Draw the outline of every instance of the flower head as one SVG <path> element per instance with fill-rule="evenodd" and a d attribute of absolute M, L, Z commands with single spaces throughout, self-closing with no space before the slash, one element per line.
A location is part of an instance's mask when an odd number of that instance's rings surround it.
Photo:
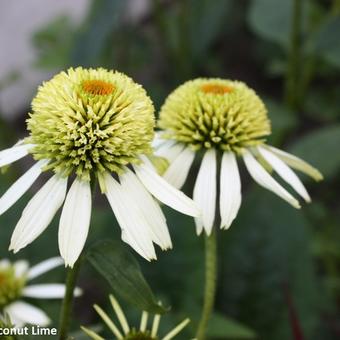
<path fill-rule="evenodd" d="M 44 326 L 48 325 L 50 321 L 47 315 L 40 309 L 28 303 L 22 301 L 22 298 L 32 298 L 43 299 L 47 298 L 54 299 L 62 299 L 65 292 L 65 286 L 62 284 L 29 284 L 30 281 L 63 263 L 62 258 L 51 258 L 40 263 L 30 268 L 28 262 L 24 260 L 17 261 L 13 263 L 6 259 L 0 261 L 0 310 L 4 312 L 9 318 L 12 324 L 17 327 L 21 327 L 26 324 L 34 324 Z M 82 293 L 77 287 L 74 294 L 78 296 Z"/>
<path fill-rule="evenodd" d="M 201 78 L 184 83 L 173 91 L 166 100 L 160 112 L 159 126 L 162 130 L 155 144 L 156 153 L 169 161 L 170 165 L 164 174 L 164 178 L 176 187 L 180 188 L 185 182 L 197 151 L 202 150 L 204 154 L 195 185 L 193 195 L 194 200 L 202 210 L 202 217 L 195 219 L 198 235 L 203 229 L 210 234 L 216 218 L 217 173 L 220 165 L 219 200 L 220 219 L 219 223 L 221 228 L 229 228 L 239 209 L 241 202 L 241 184 L 237 161 L 237 157 L 243 158 L 247 169 L 256 182 L 267 189 L 272 191 L 296 208 L 300 207 L 299 202 L 271 176 L 267 169 L 273 170 L 301 196 L 309 203 L 310 198 L 304 186 L 291 168 L 299 170 L 318 180 L 322 179 L 320 172 L 299 158 L 265 144 L 265 137 L 271 133 L 270 123 L 265 105 L 255 92 L 242 82 L 219 79 L 207 79 Z M 221 157 L 216 156 L 221 153 Z"/>
<path fill-rule="evenodd" d="M 158 332 L 160 321 L 160 315 L 155 315 L 150 329 L 148 326 L 148 313 L 144 311 L 142 314 L 141 320 L 139 328 L 131 327 L 128 323 L 125 315 L 120 305 L 114 296 L 110 295 L 110 301 L 121 327 L 121 331 L 105 312 L 97 305 L 93 306 L 101 318 L 110 329 L 117 340 L 170 340 L 172 339 L 183 330 L 190 321 L 188 318 L 184 320 L 166 335 L 163 337 L 159 336 Z M 82 327 L 83 331 L 92 339 L 97 340 L 105 340 L 100 335 L 85 327 Z"/>
<path fill-rule="evenodd" d="M 59 74 L 39 88 L 38 92 L 32 103 L 32 112 L 26 123 L 31 136 L 26 140 L 36 146 L 30 151 L 36 160 L 48 159 L 49 163 L 46 168 L 66 176 L 74 173 L 79 177 L 89 181 L 91 172 L 102 173 L 106 171 L 120 173 L 124 172 L 124 165 L 140 163 L 139 155 L 151 153 L 150 143 L 153 139 L 154 117 L 154 108 L 144 89 L 130 78 L 120 72 L 108 71 L 104 69 L 88 69 L 77 68 Z"/>
<path fill-rule="evenodd" d="M 37 160 L 36 164 L 14 183 L 0 199 L 0 215 L 12 206 L 30 187 L 43 171 L 53 170 L 54 174 L 30 201 L 24 210 L 11 238 L 10 250 L 17 252 L 37 238 L 47 227 L 59 209 L 63 205 L 59 227 L 59 245 L 60 253 L 67 265 L 72 267 L 79 256 L 85 244 L 89 229 L 92 205 L 90 182 L 98 179 L 102 193 L 106 195 L 122 230 L 122 239 L 129 244 L 141 255 L 148 260 L 156 258 L 154 243 L 158 244 L 162 249 L 170 249 L 172 245 L 165 218 L 155 198 L 183 213 L 193 216 L 198 216 L 199 212 L 194 202 L 182 193 L 172 187 L 161 177 L 157 174 L 148 157 L 152 149 L 151 142 L 153 138 L 154 118 L 154 108 L 144 89 L 127 76 L 119 72 L 96 69 L 71 68 L 66 72 L 62 72 L 41 86 L 32 104 L 32 111 L 27 121 L 29 136 L 12 147 L 0 152 L 0 168 L 30 154 Z M 75 174 L 75 178 L 67 193 L 67 178 Z"/>

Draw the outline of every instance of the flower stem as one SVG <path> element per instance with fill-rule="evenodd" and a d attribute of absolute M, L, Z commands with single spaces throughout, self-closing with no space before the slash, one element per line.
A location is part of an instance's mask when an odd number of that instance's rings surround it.
<path fill-rule="evenodd" d="M 297 109 L 299 105 L 299 72 L 301 65 L 301 39 L 302 5 L 302 0 L 294 0 L 293 5 L 292 22 L 290 40 L 290 47 L 288 59 L 287 71 L 286 75 L 285 94 L 285 99 L 288 106 L 293 109 Z"/>
<path fill-rule="evenodd" d="M 62 304 L 61 312 L 60 316 L 59 335 L 59 340 L 66 340 L 68 336 L 69 329 L 71 317 L 71 313 L 73 305 L 74 291 L 80 268 L 81 262 L 81 257 L 79 257 L 73 267 L 68 269 L 66 280 L 66 289 L 64 298 Z"/>
<path fill-rule="evenodd" d="M 205 282 L 204 301 L 204 305 L 202 311 L 201 318 L 198 327 L 196 335 L 196 340 L 205 340 L 206 332 L 209 320 L 213 311 L 216 290 L 217 276 L 217 243 L 216 232 L 214 229 L 210 236 L 205 236 Z"/>

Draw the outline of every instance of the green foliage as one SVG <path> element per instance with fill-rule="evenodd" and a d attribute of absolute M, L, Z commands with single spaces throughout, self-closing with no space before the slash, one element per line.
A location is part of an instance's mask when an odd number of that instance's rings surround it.
<path fill-rule="evenodd" d="M 155 298 L 141 271 L 138 263 L 136 260 L 126 248 L 118 241 L 102 241 L 91 247 L 87 255 L 87 258 L 94 267 L 108 282 L 115 293 L 123 299 L 143 310 L 153 313 L 162 314 L 166 312 L 166 309 L 159 304 Z"/>
<path fill-rule="evenodd" d="M 292 146 L 290 151 L 300 157 L 308 161 L 319 169 L 326 179 L 329 179 L 339 174 L 340 166 L 340 155 L 339 151 L 340 139 L 340 125 L 333 125 L 335 126 L 330 126 L 319 129 L 301 138 Z"/>

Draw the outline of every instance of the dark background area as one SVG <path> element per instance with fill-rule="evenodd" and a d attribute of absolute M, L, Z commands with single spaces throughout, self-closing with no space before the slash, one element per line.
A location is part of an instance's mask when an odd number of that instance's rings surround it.
<path fill-rule="evenodd" d="M 103 67 L 125 72 L 146 88 L 158 111 L 168 93 L 183 82 L 196 77 L 217 77 L 241 80 L 257 91 L 267 104 L 273 132 L 268 142 L 295 154 L 317 167 L 325 177 L 324 182 L 316 183 L 303 177 L 314 202 L 298 211 L 251 182 L 244 171 L 243 202 L 239 215 L 231 229 L 219 234 L 219 277 L 216 307 L 209 334 L 211 339 L 324 340 L 340 338 L 340 213 L 339 205 L 340 177 L 340 0 L 210 0 L 150 1 L 146 11 L 136 19 L 130 20 L 125 0 L 93 0 L 86 16 L 81 25 L 74 25 L 67 14 L 56 18 L 32 36 L 32 43 L 37 53 L 37 59 L 32 67 L 55 72 L 72 66 Z M 159 254 L 159 261 L 150 264 L 138 259 L 150 284 L 159 298 L 172 307 L 172 312 L 162 319 L 162 334 L 188 315 L 193 321 L 182 338 L 189 339 L 200 311 L 203 279 L 203 241 L 195 235 L 193 220 L 165 208 L 175 250 Z M 56 238 L 57 226 L 56 220 L 39 239 L 16 256 L 9 255 L 7 250 L 11 233 L 28 198 L 37 188 L 33 188 L 31 192 L 0 218 L 0 257 L 27 258 L 33 264 L 58 253 Z M 85 295 L 77 300 L 74 329 L 80 324 L 95 324 L 99 321 L 91 306 L 94 302 L 107 306 L 110 287 L 86 264 L 82 270 L 79 285 L 84 288 Z M 98 192 L 87 246 L 103 237 L 120 238 L 120 230 L 108 205 Z M 25 134 L 25 118 L 30 109 L 29 102 L 14 119 L 1 118 L 0 135 L 1 149 L 8 147 Z M 16 163 L 0 177 L 1 193 L 29 164 Z M 41 305 L 57 322 L 59 301 L 42 301 Z M 64 279 L 64 272 L 61 268 L 45 276 L 44 282 Z M 190 195 L 192 191 L 192 182 L 183 189 Z M 29 1 L 20 4 L 24 11 Z M 0 91 L 7 86 L 2 81 Z M 139 315 L 133 310 L 132 319 Z"/>

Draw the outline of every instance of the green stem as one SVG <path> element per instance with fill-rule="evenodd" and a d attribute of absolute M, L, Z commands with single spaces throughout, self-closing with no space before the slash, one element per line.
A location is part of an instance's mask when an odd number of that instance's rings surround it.
<path fill-rule="evenodd" d="M 301 64 L 301 34 L 302 4 L 302 0 L 294 0 L 293 9 L 293 14 L 291 31 L 290 42 L 290 47 L 288 59 L 288 63 L 286 76 L 285 93 L 285 99 L 286 103 L 290 108 L 294 109 L 298 109 L 299 103 L 299 91 L 298 87 L 299 81 L 299 72 Z"/>
<path fill-rule="evenodd" d="M 79 257 L 73 267 L 68 269 L 66 280 L 66 289 L 65 294 L 62 305 L 60 318 L 59 333 L 59 340 L 66 340 L 68 336 L 69 329 L 72 309 L 73 305 L 74 293 L 79 272 L 81 263 L 81 257 Z"/>
<path fill-rule="evenodd" d="M 209 320 L 213 311 L 214 304 L 216 291 L 217 275 L 217 242 L 216 231 L 213 231 L 210 236 L 205 236 L 205 281 L 204 304 L 201 316 L 196 335 L 197 340 L 204 340 L 206 335 L 207 328 Z"/>

